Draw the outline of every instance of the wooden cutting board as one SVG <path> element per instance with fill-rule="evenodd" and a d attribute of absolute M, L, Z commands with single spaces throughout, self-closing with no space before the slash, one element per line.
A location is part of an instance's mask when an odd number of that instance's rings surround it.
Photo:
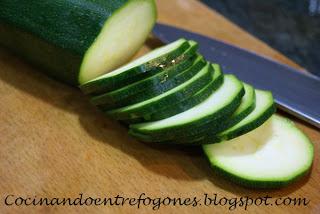
<path fill-rule="evenodd" d="M 258 197 L 271 196 L 285 198 L 303 197 L 310 201 L 307 206 L 251 206 L 246 209 L 253 213 L 320 213 L 320 180 L 319 155 L 320 133 L 316 129 L 296 120 L 299 127 L 308 135 L 315 145 L 315 161 L 310 175 L 298 182 L 286 188 L 278 190 L 250 190 L 231 183 L 213 174 L 200 149 L 188 148 L 171 148 L 148 146 L 133 139 L 127 135 L 127 130 L 116 122 L 110 120 L 91 106 L 78 89 L 72 88 L 49 78 L 23 61 L 7 53 L 1 49 L 0 54 L 0 198 L 0 213 L 28 213 L 32 212 L 47 213 L 115 213 L 133 213 L 137 212 L 148 213 L 152 212 L 152 206 L 139 207 L 126 205 L 117 206 L 5 206 L 5 199 L 9 194 L 9 201 L 19 197 L 61 197 L 78 197 L 81 192 L 84 197 L 114 197 L 118 195 L 125 197 L 138 197 L 142 193 L 154 198 L 177 197 L 195 197 L 202 199 L 206 193 L 212 198 L 216 193 L 218 197 L 234 198 L 243 196 Z M 159 20 L 160 21 L 205 34 L 240 46 L 288 64 L 292 66 L 297 66 L 291 61 L 197 1 L 185 0 L 158 0 Z M 161 206 L 158 213 L 211 213 L 215 211 L 226 212 L 230 206 L 207 206 L 203 205 L 195 207 L 189 206 Z M 244 207 L 237 207 L 236 212 L 244 212 Z"/>

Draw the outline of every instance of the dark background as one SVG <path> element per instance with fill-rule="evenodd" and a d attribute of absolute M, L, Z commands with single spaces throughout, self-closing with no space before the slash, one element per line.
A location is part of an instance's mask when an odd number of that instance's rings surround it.
<path fill-rule="evenodd" d="M 214 9 L 236 24 L 265 42 L 308 70 L 316 75 L 320 76 L 320 0 L 201 0 L 206 4 Z"/>

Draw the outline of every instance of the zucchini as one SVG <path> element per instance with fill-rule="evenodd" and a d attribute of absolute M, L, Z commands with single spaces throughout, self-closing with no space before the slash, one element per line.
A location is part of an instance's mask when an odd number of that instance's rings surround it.
<path fill-rule="evenodd" d="M 212 65 L 214 69 L 213 79 L 210 83 L 190 97 L 184 99 L 180 102 L 172 105 L 168 105 L 151 114 L 144 115 L 144 118 L 145 122 L 148 121 L 152 121 L 161 120 L 175 115 L 185 111 L 199 104 L 209 97 L 210 95 L 222 85 L 224 76 L 221 70 L 221 67 L 217 64 L 212 64 Z M 136 123 L 138 122 L 136 121 L 131 121 Z"/>
<path fill-rule="evenodd" d="M 215 134 L 223 131 L 235 125 L 247 117 L 250 113 L 254 111 L 256 104 L 256 98 L 255 89 L 251 86 L 245 83 L 244 84 L 245 94 L 242 98 L 240 106 L 236 110 L 230 117 L 228 117 L 219 124 L 217 125 L 208 123 L 203 127 L 199 128 L 196 134 L 189 134 L 187 133 L 182 136 L 177 136 L 171 141 L 166 143 L 189 144 L 206 144 L 216 138 Z"/>
<path fill-rule="evenodd" d="M 30 0 L 26 1 L 16 0 L 0 0 L 0 44 L 20 55 L 31 62 L 45 69 L 42 69 L 52 76 L 63 81 L 76 86 L 112 70 L 127 62 L 137 51 L 143 44 L 155 24 L 156 18 L 156 8 L 154 0 L 123 0 L 113 1 L 91 0 Z"/>
<path fill-rule="evenodd" d="M 208 62 L 207 65 L 198 71 L 198 73 L 192 78 L 180 85 L 162 94 L 152 98 L 139 103 L 106 112 L 106 114 L 114 118 L 114 119 L 123 120 L 131 119 L 139 117 L 143 117 L 143 115 L 151 112 L 155 112 L 158 109 L 169 104 L 177 103 L 183 98 L 192 96 L 196 92 L 212 81 L 213 75 L 212 76 L 213 68 Z"/>
<path fill-rule="evenodd" d="M 207 64 L 202 56 L 197 55 L 193 60 L 185 60 L 175 66 L 171 67 L 156 75 L 146 79 L 140 81 L 118 90 L 106 93 L 101 95 L 95 96 L 91 98 L 91 103 L 98 106 L 103 110 L 112 109 L 129 105 L 135 104 L 159 95 L 177 86 L 190 79 L 203 68 Z M 169 74 L 172 76 L 169 78 Z M 186 68 L 184 71 L 183 68 Z M 187 69 L 186 67 L 189 65 Z"/>
<path fill-rule="evenodd" d="M 224 82 L 220 88 L 214 92 L 204 101 L 198 105 L 188 110 L 181 113 L 165 119 L 157 121 L 135 124 L 130 126 L 129 134 L 143 141 L 150 142 L 159 142 L 169 140 L 178 135 L 180 136 L 186 133 L 197 133 L 198 128 L 214 121 L 217 124 L 221 123 L 226 117 L 231 115 L 238 107 L 240 105 L 241 99 L 244 94 L 243 84 L 233 75 L 225 75 Z"/>
<path fill-rule="evenodd" d="M 285 186 L 293 182 L 308 172 L 312 164 L 314 153 L 314 149 L 312 144 L 308 138 L 290 121 L 281 117 L 274 115 L 264 124 L 255 130 L 235 139 L 217 144 L 202 145 L 204 152 L 215 172 L 241 185 L 256 188 L 272 188 Z"/>
<path fill-rule="evenodd" d="M 190 43 L 185 39 L 180 39 L 163 47 L 158 48 L 139 58 L 109 73 L 100 76 L 85 83 L 80 86 L 83 92 L 90 93 L 98 91 L 102 91 L 106 92 L 116 90 L 120 88 L 154 75 L 155 74 L 162 71 L 167 67 L 173 66 L 186 58 L 190 58 L 190 54 L 184 55 L 183 53 L 190 47 Z"/>

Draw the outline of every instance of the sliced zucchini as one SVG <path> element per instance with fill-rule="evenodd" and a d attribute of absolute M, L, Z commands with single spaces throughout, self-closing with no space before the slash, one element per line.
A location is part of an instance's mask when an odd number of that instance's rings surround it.
<path fill-rule="evenodd" d="M 199 127 L 203 126 L 208 123 L 212 123 L 214 121 L 218 124 L 228 116 L 230 116 L 238 107 L 240 105 L 241 99 L 244 94 L 243 84 L 233 75 L 225 75 L 224 81 L 223 85 L 209 96 L 206 100 L 192 108 L 179 114 L 173 116 L 162 120 L 151 122 L 130 125 L 130 129 L 129 133 L 134 136 L 143 141 L 158 142 L 169 140 L 173 138 L 177 135 L 182 135 L 185 133 L 196 133 Z"/>
<path fill-rule="evenodd" d="M 41 67 L 42 71 L 60 80 L 76 86 L 100 75 L 116 68 L 127 62 L 141 47 L 152 29 L 156 20 L 156 8 L 154 0 L 120 0 L 116 1 L 88 0 L 30 0 L 26 1 L 16 0 L 0 0 L 0 44 L 8 48 L 32 63 Z"/>
<path fill-rule="evenodd" d="M 194 77 L 180 85 L 160 95 L 144 101 L 136 104 L 117 109 L 105 112 L 106 114 L 116 119 L 120 120 L 124 120 L 131 119 L 139 117 L 143 117 L 143 115 L 151 112 L 155 112 L 158 109 L 169 104 L 178 103 L 181 99 L 192 96 L 196 92 L 212 81 L 213 75 L 212 76 L 213 68 L 208 62 L 207 65 L 201 69 Z"/>
<path fill-rule="evenodd" d="M 166 143 L 191 144 L 204 144 L 211 141 L 216 138 L 215 135 L 216 134 L 229 128 L 234 126 L 245 118 L 252 112 L 254 111 L 256 104 L 256 98 L 255 89 L 251 86 L 245 83 L 244 84 L 245 94 L 242 98 L 240 106 L 236 110 L 231 116 L 222 121 L 217 125 L 208 123 L 203 127 L 199 128 L 196 134 L 189 134 L 187 133 L 182 136 L 177 136 L 171 141 Z"/>
<path fill-rule="evenodd" d="M 274 115 L 264 124 L 258 128 L 244 135 L 229 141 L 225 141 L 218 144 L 203 145 L 204 152 L 215 172 L 220 174 L 238 184 L 254 188 L 272 188 L 285 186 L 291 183 L 307 173 L 311 166 L 313 161 L 314 151 L 313 146 L 309 139 L 290 121 L 279 116 Z"/>
<path fill-rule="evenodd" d="M 176 103 L 172 105 L 165 106 L 164 108 L 160 109 L 152 114 L 150 114 L 144 115 L 144 120 L 147 121 L 152 121 L 161 120 L 175 115 L 185 111 L 199 104 L 209 97 L 212 93 L 222 85 L 224 76 L 221 70 L 221 67 L 217 64 L 212 64 L 212 65 L 214 69 L 213 79 L 210 83 L 190 97 L 187 98 L 178 103 Z M 136 121 L 133 122 L 137 123 Z"/>
<path fill-rule="evenodd" d="M 117 108 L 126 106 L 134 104 L 150 99 L 159 95 L 177 86 L 190 79 L 203 68 L 207 64 L 202 56 L 198 55 L 193 62 L 191 60 L 191 66 L 183 71 L 181 72 L 182 68 L 173 67 L 160 74 L 162 81 L 158 78 L 153 78 L 154 80 L 145 79 L 121 89 L 101 95 L 92 97 L 91 101 L 93 105 L 97 105 L 100 109 L 105 110 Z M 167 80 L 169 74 L 173 76 Z M 173 74 L 179 72 L 178 69 L 180 70 L 180 73 L 175 75 Z M 185 65 L 181 65 L 181 67 L 186 67 Z M 134 94 L 134 89 L 137 89 L 135 93 Z M 158 85 L 154 85 L 157 81 Z"/>
<path fill-rule="evenodd" d="M 127 85 L 143 79 L 147 77 L 151 76 L 158 72 L 163 70 L 167 67 L 175 64 L 182 60 L 186 57 L 190 57 L 183 54 L 190 46 L 189 42 L 185 39 L 180 39 L 163 47 L 158 48 L 139 58 L 113 71 L 100 76 L 85 83 L 80 86 L 83 92 L 88 93 L 99 91 L 110 91 L 118 89 Z"/>

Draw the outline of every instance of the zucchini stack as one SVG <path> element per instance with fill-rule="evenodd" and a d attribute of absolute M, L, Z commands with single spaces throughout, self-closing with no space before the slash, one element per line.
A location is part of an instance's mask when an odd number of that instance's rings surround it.
<path fill-rule="evenodd" d="M 224 74 L 220 66 L 207 61 L 197 52 L 198 44 L 194 41 L 180 39 L 172 43 L 157 49 L 138 59 L 109 73 L 100 76 L 85 83 L 80 86 L 81 90 L 90 97 L 90 101 L 108 116 L 128 124 L 130 134 L 141 141 L 160 144 L 202 145 L 205 154 L 214 170 L 233 181 L 246 186 L 260 188 L 280 187 L 292 182 L 308 171 L 312 164 L 313 158 L 313 146 L 305 135 L 295 127 L 293 123 L 281 117 L 274 115 L 276 109 L 271 92 L 256 89 L 238 79 L 234 75 Z"/>

